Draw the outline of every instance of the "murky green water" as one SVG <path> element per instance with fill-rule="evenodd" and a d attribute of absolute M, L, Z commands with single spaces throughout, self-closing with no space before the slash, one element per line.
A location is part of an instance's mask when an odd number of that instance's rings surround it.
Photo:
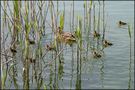
<path fill-rule="evenodd" d="M 40 73 L 36 75 L 40 75 L 41 72 L 38 72 L 38 69 L 41 69 L 43 72 L 40 77 L 43 81 L 47 88 L 52 89 L 50 88 L 69 89 L 73 89 L 77 88 L 84 89 L 129 89 L 127 88 L 133 89 L 134 87 L 134 6 L 133 1 L 105 1 L 105 22 L 107 23 L 106 30 L 106 34 L 105 38 L 106 38 L 111 41 L 114 45 L 110 47 L 104 49 L 104 54 L 102 58 L 98 59 L 94 59 L 91 57 L 91 53 L 89 52 L 87 58 L 85 54 L 87 52 L 83 51 L 82 52 L 82 59 L 80 60 L 77 59 L 77 55 L 76 51 L 77 51 L 75 44 L 73 47 L 73 51 L 70 46 L 67 46 L 63 51 L 61 58 L 64 62 L 60 65 L 58 59 L 55 61 L 50 65 L 45 68 L 43 68 L 45 64 L 49 62 L 55 58 L 51 55 L 56 53 L 51 52 L 47 53 L 45 57 L 43 59 L 45 63 L 42 63 L 36 66 L 33 64 L 30 65 L 30 77 L 29 75 L 30 81 L 30 87 L 33 88 L 37 88 L 37 83 L 34 78 L 33 76 L 34 72 L 38 73 Z M 18 75 L 16 78 L 17 79 L 17 83 L 19 86 L 19 88 L 23 88 L 23 79 L 22 75 L 23 70 L 23 66 L 21 58 L 21 53 L 17 54 L 17 61 L 18 63 L 16 64 Z M 130 41 L 127 29 L 120 28 L 118 26 L 118 20 L 122 20 L 131 24 L 132 28 L 132 33 L 131 48 L 130 45 Z M 64 31 L 70 31 L 69 24 L 69 19 L 68 19 L 70 16 L 69 11 L 70 13 L 70 7 L 72 2 L 66 2 L 66 8 L 65 6 L 66 14 L 65 19 L 66 21 L 64 29 Z M 75 16 L 79 15 L 83 15 L 83 2 L 77 1 L 75 1 Z M 47 40 L 45 36 L 42 41 L 42 45 L 45 46 L 51 39 L 51 35 L 48 34 L 47 38 Z M 10 84 L 12 85 L 8 87 L 10 79 L 12 81 L 12 80 L 9 75 L 6 82 L 6 88 L 15 88 L 13 82 Z M 36 49 L 34 45 L 29 47 L 32 48 L 31 54 L 35 54 L 34 53 Z M 36 71 L 32 71 L 34 67 L 39 67 Z M 60 10 L 63 10 L 62 4 L 60 4 Z M 131 57 L 130 54 L 130 47 L 131 49 Z M 84 41 L 85 39 L 85 34 L 83 39 Z M 127 28 L 127 26 L 124 26 L 124 28 Z M 49 28 L 47 32 L 49 33 Z M 45 53 L 44 51 L 43 49 L 43 53 Z M 84 45 L 85 47 L 85 42 Z"/>

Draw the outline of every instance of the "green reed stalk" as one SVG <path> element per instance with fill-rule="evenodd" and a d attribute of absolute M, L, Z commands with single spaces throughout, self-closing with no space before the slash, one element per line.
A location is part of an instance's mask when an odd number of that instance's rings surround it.
<path fill-rule="evenodd" d="M 56 23 L 56 27 L 59 27 L 57 25 L 58 21 L 59 9 L 59 1 L 57 0 L 57 12 L 56 21 L 57 19 Z"/>
<path fill-rule="evenodd" d="M 15 46 L 16 42 L 15 44 L 16 40 L 18 43 L 19 39 L 19 31 L 21 30 L 20 25 L 20 10 L 21 12 L 20 7 L 20 2 L 19 1 L 15 1 L 13 2 L 14 8 L 14 18 L 13 16 L 14 22 L 14 26 L 12 27 L 14 27 L 13 31 L 12 44 L 12 48 L 15 49 L 16 49 L 16 44 Z M 15 70 L 16 72 L 15 67 L 17 65 L 13 66 L 12 70 L 13 74 L 12 78 L 13 78 L 15 88 L 16 88 L 17 90 L 18 86 L 16 78 L 16 75 Z M 13 64 L 15 64 L 16 63 L 14 59 Z M 15 56 L 15 53 L 13 53 L 13 56 Z M 16 57 L 12 58 L 15 59 L 15 58 Z"/>
<path fill-rule="evenodd" d="M 28 18 L 29 4 L 28 6 L 29 2 L 25 1 L 25 10 L 26 10 L 24 18 L 25 24 L 25 50 L 24 57 L 25 55 L 24 69 L 23 78 L 24 76 L 23 80 L 24 78 L 24 83 L 23 87 L 26 89 L 29 89 L 29 58 L 28 60 L 29 56 L 29 42 L 28 41 L 30 29 L 30 25 L 28 19 Z"/>
<path fill-rule="evenodd" d="M 86 25 L 85 25 L 85 32 L 87 33 L 88 32 L 88 10 L 87 9 L 88 9 L 87 1 L 86 1 L 86 14 L 85 15 L 87 16 L 85 18 L 86 19 L 86 22 L 85 21 Z M 86 34 L 87 35 L 87 34 Z"/>
<path fill-rule="evenodd" d="M 54 35 L 55 41 L 54 39 L 54 44 L 56 47 L 56 52 L 55 57 L 59 51 L 59 44 L 56 38 L 57 38 L 56 34 L 56 30 L 58 25 L 57 24 L 58 14 L 59 16 L 58 4 L 59 4 L 57 0 L 57 13 L 56 17 L 55 22 L 56 25 L 54 26 L 56 26 L 54 31 Z M 53 25 L 53 11 L 52 4 L 50 4 L 50 10 L 52 23 L 52 32 L 54 28 Z M 56 69 L 56 60 L 55 62 L 55 71 Z M 60 55 L 59 57 L 59 63 L 60 61 Z M 49 3 L 51 3 L 50 1 Z"/>
<path fill-rule="evenodd" d="M 74 0 L 73 1 L 71 5 L 70 12 L 70 32 L 73 32 L 74 30 Z M 71 54 L 72 54 L 71 67 L 73 68 L 74 64 L 74 47 L 71 47 L 72 51 Z M 70 82 L 70 87 L 72 84 L 72 82 Z M 73 73 L 73 69 L 72 70 Z"/>
<path fill-rule="evenodd" d="M 74 0 L 73 1 L 73 11 L 72 9 L 73 13 L 72 24 L 72 30 L 74 30 Z"/>
<path fill-rule="evenodd" d="M 46 27 L 46 20 L 49 8 L 49 4 L 48 3 L 48 7 L 46 3 L 47 9 L 46 10 L 44 19 L 43 24 L 43 29 L 45 30 L 44 33 L 45 36 L 45 32 L 46 30 L 45 31 Z"/>
<path fill-rule="evenodd" d="M 86 39 L 87 43 L 86 48 L 87 52 L 86 50 L 86 58 L 88 56 L 88 52 L 89 48 L 88 49 L 90 41 L 89 36 L 91 29 L 91 4 L 90 7 L 89 6 L 87 13 L 88 11 L 87 20 L 86 18 L 87 22 L 87 29 L 86 33 L 87 31 L 86 36 L 87 34 Z"/>
<path fill-rule="evenodd" d="M 105 35 L 105 19 L 104 16 L 105 18 L 104 12 L 105 14 L 104 9 L 105 7 L 104 0 L 103 1 L 103 32 L 102 43 L 104 41 Z"/>
<path fill-rule="evenodd" d="M 128 89 L 131 89 L 131 81 L 132 83 L 131 74 L 131 70 L 132 60 L 131 57 L 132 57 L 131 53 L 132 55 L 131 50 L 131 29 L 129 24 L 128 27 L 128 32 L 130 40 L 130 53 L 129 66 L 129 76 L 128 85 Z"/>
<path fill-rule="evenodd" d="M 85 0 L 83 7 L 84 5 L 84 23 L 83 28 L 84 26 L 84 32 L 86 29 L 86 20 L 85 22 L 86 18 L 86 11 L 87 13 L 86 8 L 86 2 Z"/>
<path fill-rule="evenodd" d="M 97 32 L 100 33 L 100 1 L 97 2 L 99 2 L 99 6 L 98 17 L 98 23 L 97 28 Z M 97 40 L 97 49 L 99 49 L 99 37 Z"/>
<path fill-rule="evenodd" d="M 72 10 L 70 9 L 72 12 L 72 19 L 71 17 L 72 21 L 71 19 L 72 22 L 70 22 L 71 24 L 71 29 L 70 30 L 71 32 L 74 31 L 74 0 L 73 1 L 73 6 Z M 74 61 L 74 56 L 73 51 L 74 53 L 73 46 L 72 49 L 72 66 Z M 72 7 L 72 6 L 71 5 L 71 7 Z"/>
<path fill-rule="evenodd" d="M 78 26 L 75 32 L 75 36 L 77 37 L 77 63 L 78 63 L 80 59 L 81 62 L 81 57 L 82 43 L 82 20 L 78 15 Z"/>
<path fill-rule="evenodd" d="M 93 30 L 94 32 L 96 30 L 95 25 L 96 27 L 95 23 L 96 25 L 95 18 L 95 4 L 93 4 Z M 95 47 L 95 43 L 93 43 L 93 50 Z M 93 39 L 94 41 L 94 38 Z"/>
<path fill-rule="evenodd" d="M 52 32 L 54 32 L 55 35 L 55 26 L 54 25 L 55 25 L 55 18 L 54 18 L 54 14 L 55 12 L 54 12 L 54 4 L 53 4 L 53 1 L 49 1 L 50 4 L 50 13 L 51 13 L 51 26 L 52 26 Z M 53 52 L 52 52 L 52 58 L 53 58 Z M 52 36 L 51 36 L 51 39 L 52 39 Z M 57 44 L 57 43 L 55 45 Z M 53 33 L 52 33 L 53 34 Z"/>
<path fill-rule="evenodd" d="M 19 14 L 20 10 L 19 5 L 19 1 L 15 1 L 13 2 L 14 6 L 14 26 L 13 33 L 14 31 L 13 36 L 13 42 L 12 43 L 17 40 L 18 42 L 18 33 L 19 29 L 18 31 L 19 28 L 16 26 L 19 26 L 19 22 L 20 16 Z M 14 48 L 16 47 L 14 46 L 13 46 Z"/>
<path fill-rule="evenodd" d="M 50 5 L 50 9 L 51 17 L 52 29 L 53 33 L 54 31 L 54 22 L 53 9 L 53 2 L 51 1 L 49 1 Z"/>
<path fill-rule="evenodd" d="M 131 39 L 131 32 L 130 25 L 128 25 L 128 31 L 130 39 Z"/>
<path fill-rule="evenodd" d="M 90 32 L 91 34 L 91 14 L 92 4 L 92 0 L 90 2 L 89 10 L 89 14 L 87 15 L 89 15 L 88 19 L 89 19 L 88 25 L 89 23 L 87 33 L 87 43 L 88 41 L 87 46 L 87 55 L 88 57 L 89 46 L 91 43 L 89 37 Z"/>

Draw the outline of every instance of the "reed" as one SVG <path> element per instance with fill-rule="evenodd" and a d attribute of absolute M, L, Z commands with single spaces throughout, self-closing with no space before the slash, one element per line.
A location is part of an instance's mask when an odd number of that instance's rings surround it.
<path fill-rule="evenodd" d="M 90 40 L 91 40 L 89 37 L 90 32 L 91 34 L 91 23 L 92 25 L 91 21 L 92 19 L 91 18 L 91 14 L 92 4 L 92 0 L 90 2 L 88 14 L 88 23 L 87 36 L 87 49 L 86 53 L 87 51 L 86 57 L 88 57 L 88 54 L 89 48 L 91 44 Z"/>
<path fill-rule="evenodd" d="M 8 74 L 8 64 L 6 65 L 6 67 L 3 66 L 2 64 L 0 65 L 1 66 L 1 72 L 3 73 L 1 74 L 1 82 L 0 82 L 1 83 L 1 87 L 3 89 L 5 88 L 5 85 L 6 85 L 7 74 Z M 3 8 L 5 12 L 4 12 L 4 14 L 3 14 L 3 20 L 4 21 L 2 27 L 4 29 L 5 26 L 7 26 L 5 25 L 7 20 L 6 18 L 8 16 L 6 15 L 6 11 L 7 11 L 7 2 L 5 1 L 3 2 L 4 8 Z M 2 33 L 3 33 L 2 41 L 3 41 L 2 44 L 0 45 L 1 46 L 0 48 L 2 49 L 1 47 L 3 47 L 3 50 L 2 51 L 4 51 L 5 54 L 7 53 L 5 52 L 6 50 L 5 50 L 5 32 L 4 32 L 5 30 L 2 30 Z M 8 61 L 7 55 L 5 55 L 5 60 L 6 60 L 6 63 Z M 1 55 L 0 56 L 2 58 Z M 0 35 L 2 35 L 0 34 Z M 3 53 L 1 52 L 1 53 Z M 1 45 L 2 45 L 2 46 Z M 1 66 L 2 65 L 2 66 Z"/>
<path fill-rule="evenodd" d="M 103 32 L 102 43 L 104 41 L 105 35 L 105 14 L 104 16 L 105 10 L 104 11 L 105 8 L 105 3 L 104 5 L 105 1 L 103 0 Z"/>
<path fill-rule="evenodd" d="M 83 5 L 84 7 L 84 16 L 83 14 L 84 18 L 84 23 L 83 21 L 84 25 L 83 23 L 84 32 L 86 29 L 86 20 L 85 22 L 86 18 L 86 11 L 87 13 L 86 8 L 86 0 Z"/>
<path fill-rule="evenodd" d="M 30 68 L 29 63 L 29 58 L 28 60 L 29 56 L 29 46 L 28 37 L 29 39 L 30 26 L 28 17 L 29 13 L 28 10 L 29 12 L 29 2 L 26 2 L 25 0 L 25 10 L 26 10 L 24 18 L 25 24 L 25 44 L 24 57 L 25 57 L 24 60 L 25 60 L 24 65 L 24 70 L 23 75 L 24 79 L 23 77 L 24 83 L 23 87 L 26 89 L 29 89 L 29 66 Z"/>
<path fill-rule="evenodd" d="M 93 2 L 94 3 L 93 6 L 93 32 L 97 31 L 96 30 L 96 22 L 95 17 L 96 19 L 95 12 L 95 3 Z M 93 50 L 95 47 L 95 41 L 93 44 Z M 94 38 L 93 36 L 93 40 L 94 42 Z"/>
<path fill-rule="evenodd" d="M 128 42 L 130 42 L 129 45 L 130 49 L 129 54 L 129 76 L 128 85 L 128 89 L 131 89 L 132 88 L 131 84 L 132 82 L 131 73 L 132 71 L 131 70 L 132 66 L 131 68 L 132 64 L 132 55 L 131 42 L 131 36 L 132 38 L 131 33 L 131 26 L 132 25 L 128 24 L 128 33 L 130 41 Z"/>
<path fill-rule="evenodd" d="M 128 25 L 128 31 L 130 39 L 131 39 L 131 32 L 130 25 Z"/>
<path fill-rule="evenodd" d="M 99 5 L 98 18 L 97 31 L 99 34 L 100 32 L 100 1 L 98 1 Z M 97 40 L 97 49 L 99 49 L 99 37 Z"/>

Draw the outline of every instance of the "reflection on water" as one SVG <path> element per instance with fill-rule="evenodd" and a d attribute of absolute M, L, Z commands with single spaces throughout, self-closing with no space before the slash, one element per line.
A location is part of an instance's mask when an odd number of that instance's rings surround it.
<path fill-rule="evenodd" d="M 132 65 L 131 62 L 132 64 L 131 58 L 132 54 L 131 53 L 131 37 L 130 39 L 130 51 L 129 64 L 129 78 L 128 85 L 128 89 L 133 89 L 131 88 L 132 86 L 130 85 L 134 84 L 132 82 L 131 73 L 132 75 L 131 70 L 132 70 L 131 65 Z"/>
<path fill-rule="evenodd" d="M 105 61 L 101 60 L 100 72 L 100 76 L 102 88 L 104 88 L 104 62 Z"/>

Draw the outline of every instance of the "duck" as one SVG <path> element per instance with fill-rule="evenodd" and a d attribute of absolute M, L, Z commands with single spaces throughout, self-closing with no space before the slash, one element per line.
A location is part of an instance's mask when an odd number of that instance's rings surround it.
<path fill-rule="evenodd" d="M 94 30 L 94 34 L 93 32 L 94 37 L 100 37 L 100 34 L 98 33 Z"/>
<path fill-rule="evenodd" d="M 13 41 L 13 42 L 10 47 L 10 51 L 13 53 L 17 53 L 16 46 L 17 48 L 16 41 Z"/>
<path fill-rule="evenodd" d="M 93 53 L 93 57 L 96 58 L 100 58 L 101 56 L 101 54 L 96 52 L 95 50 Z"/>
<path fill-rule="evenodd" d="M 56 48 L 53 44 L 52 46 L 52 42 L 49 46 L 47 43 L 46 48 L 48 51 L 52 51 L 52 50 L 56 51 Z"/>
<path fill-rule="evenodd" d="M 56 37 L 59 42 L 62 42 L 71 46 L 72 46 L 72 44 L 76 42 L 76 38 L 75 38 L 74 34 L 70 33 L 71 32 L 66 32 L 62 31 L 60 27 L 59 26 L 56 34 L 57 37 Z"/>
<path fill-rule="evenodd" d="M 35 44 L 35 41 L 28 38 L 29 45 L 30 44 Z"/>
<path fill-rule="evenodd" d="M 112 43 L 106 40 L 105 39 L 103 43 L 104 47 L 110 46 L 114 45 Z"/>
<path fill-rule="evenodd" d="M 11 52 L 13 53 L 17 53 L 17 50 L 12 47 L 10 47 Z"/>
<path fill-rule="evenodd" d="M 119 25 L 126 25 L 128 24 L 122 21 L 119 21 Z"/>
<path fill-rule="evenodd" d="M 30 58 L 29 57 L 30 63 L 35 63 L 36 61 L 36 59 Z"/>

